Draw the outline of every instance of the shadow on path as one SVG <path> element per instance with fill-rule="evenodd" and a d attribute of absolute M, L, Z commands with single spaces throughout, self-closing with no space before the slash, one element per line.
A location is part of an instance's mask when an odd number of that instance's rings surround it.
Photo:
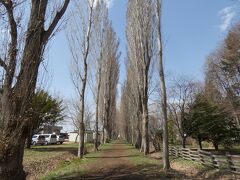
<path fill-rule="evenodd" d="M 132 154 L 128 152 L 133 150 L 133 146 L 132 148 L 125 144 L 120 142 L 115 142 L 110 149 L 103 150 L 101 155 L 97 157 L 87 157 L 90 159 L 97 159 L 91 163 L 87 164 L 86 172 L 83 174 L 77 172 L 74 174 L 66 174 L 62 177 L 57 179 L 69 179 L 78 180 L 84 179 L 89 180 L 112 179 L 116 180 L 119 179 L 126 180 L 130 179 L 135 180 L 150 179 L 148 180 L 157 179 L 173 179 L 186 178 L 186 176 L 177 172 L 172 170 L 167 173 L 161 170 L 161 162 L 157 160 L 155 164 L 151 163 L 146 163 L 139 165 L 134 165 L 133 160 L 136 158 L 146 158 L 139 155 Z"/>

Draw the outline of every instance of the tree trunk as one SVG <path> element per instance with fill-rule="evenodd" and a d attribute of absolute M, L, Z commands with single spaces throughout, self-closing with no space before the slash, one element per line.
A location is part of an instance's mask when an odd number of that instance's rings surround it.
<path fill-rule="evenodd" d="M 26 148 L 29 149 L 31 148 L 32 139 L 33 133 L 33 127 L 30 127 L 32 128 L 28 128 L 30 129 L 29 134 L 27 138 L 26 144 Z"/>
<path fill-rule="evenodd" d="M 24 180 L 26 179 L 26 175 L 23 169 L 22 161 L 23 159 L 24 147 L 25 139 L 20 139 L 17 141 L 15 141 L 19 144 L 8 144 L 8 148 L 6 149 L 2 148 L 0 149 L 2 152 L 0 155 L 0 179 L 3 180 L 10 180 L 14 179 L 19 180 Z"/>
<path fill-rule="evenodd" d="M 78 140 L 80 131 L 78 131 L 78 133 L 75 139 L 75 143 L 77 143 L 77 138 Z"/>
<path fill-rule="evenodd" d="M 29 149 L 31 148 L 32 139 L 32 135 L 28 135 L 30 136 L 27 138 L 26 144 L 26 148 Z"/>
<path fill-rule="evenodd" d="M 109 135 L 109 128 L 106 126 L 104 129 L 104 143 L 109 143 L 110 140 Z"/>
<path fill-rule="evenodd" d="M 96 128 L 95 131 L 94 144 L 94 151 L 98 151 L 98 143 L 99 145 L 98 138 L 99 140 L 98 136 L 99 138 L 98 133 L 98 121 L 96 118 L 95 127 Z M 97 116 L 97 115 L 96 114 L 96 116 Z"/>
<path fill-rule="evenodd" d="M 84 123 L 82 122 L 80 123 L 79 132 L 79 142 L 78 153 L 78 157 L 83 158 L 84 152 L 84 130 L 85 132 L 84 127 Z"/>
<path fill-rule="evenodd" d="M 214 141 L 213 144 L 214 147 L 217 152 L 219 150 L 218 145 L 218 143 Z"/>
<path fill-rule="evenodd" d="M 135 144 L 134 135 L 134 127 L 132 122 L 131 133 L 131 144 L 134 145 Z"/>
<path fill-rule="evenodd" d="M 104 126 L 102 129 L 102 138 L 101 139 L 103 145 L 104 143 L 105 137 Z"/>
<path fill-rule="evenodd" d="M 98 135 L 98 123 L 99 109 L 98 105 L 99 107 L 99 103 L 100 87 L 101 83 L 100 82 L 100 77 L 99 75 L 98 86 L 97 90 L 96 105 L 96 115 L 95 119 L 96 117 L 95 124 L 95 130 L 94 145 L 94 151 L 98 151 L 98 138 L 99 140 Z"/>
<path fill-rule="evenodd" d="M 168 139 L 168 128 L 167 109 L 167 100 L 166 89 L 164 72 L 163 61 L 162 37 L 161 30 L 161 23 L 162 5 L 162 0 L 157 0 L 156 13 L 157 20 L 158 24 L 157 26 L 158 38 L 157 40 L 158 42 L 159 67 L 160 85 L 161 92 L 161 104 L 163 116 L 163 169 L 167 169 L 166 170 L 170 168 L 169 157 L 169 149 L 168 144 L 169 146 Z"/>
<path fill-rule="evenodd" d="M 135 146 L 136 149 L 140 149 L 141 147 L 141 140 L 142 136 L 141 138 L 141 132 L 139 126 L 136 131 L 136 137 L 137 135 Z"/>
<path fill-rule="evenodd" d="M 143 117 L 142 132 L 143 130 L 142 135 L 142 146 L 141 151 L 144 152 L 144 156 L 145 155 L 149 154 L 149 140 L 148 125 L 149 121 L 148 123 L 148 109 L 147 105 L 148 106 L 146 98 L 145 100 L 143 99 L 144 100 L 143 109 L 143 113 L 142 117 L 143 115 L 142 119 Z"/>
<path fill-rule="evenodd" d="M 141 128 L 142 130 L 141 125 L 141 118 L 142 120 L 141 116 L 142 112 L 141 97 L 139 92 L 138 94 L 138 102 L 137 109 L 138 107 L 137 118 L 137 125 L 136 132 L 137 138 L 135 146 L 135 148 L 140 149 L 142 145 L 142 137 Z"/>
<path fill-rule="evenodd" d="M 183 148 L 186 148 L 186 137 L 183 136 L 182 139 L 182 144 Z"/>
<path fill-rule="evenodd" d="M 202 141 L 200 136 L 198 136 L 198 142 L 200 150 L 202 150 Z"/>

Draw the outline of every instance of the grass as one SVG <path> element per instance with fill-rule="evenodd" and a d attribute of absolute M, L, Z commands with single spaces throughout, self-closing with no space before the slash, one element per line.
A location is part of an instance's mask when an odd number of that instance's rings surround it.
<path fill-rule="evenodd" d="M 53 145 L 51 146 L 38 146 L 34 147 L 30 150 L 25 150 L 25 159 L 29 161 L 36 161 L 36 159 L 40 161 L 43 159 L 47 160 L 55 156 L 59 156 L 63 158 L 61 158 L 51 164 L 55 164 L 48 172 L 42 173 L 42 177 L 36 176 L 35 180 L 36 179 L 48 180 L 63 179 L 73 179 L 77 177 L 84 177 L 84 175 L 89 173 L 94 164 L 99 158 L 104 155 L 104 150 L 111 149 L 115 142 L 109 143 L 100 146 L 100 151 L 96 152 L 92 152 L 85 155 L 83 159 L 80 159 L 73 155 L 69 156 L 68 152 L 72 153 L 74 150 L 76 154 L 78 144 Z M 172 179 L 181 178 L 198 177 L 198 174 L 208 170 L 204 166 L 199 163 L 178 158 L 170 156 L 171 166 L 172 164 L 173 169 L 166 171 L 162 170 L 162 158 L 158 155 L 155 159 L 149 155 L 144 157 L 143 153 L 136 149 L 132 146 L 128 144 L 124 144 L 122 147 L 126 153 L 123 157 L 126 162 L 126 166 L 124 166 L 116 171 L 123 171 L 118 173 L 127 173 L 126 176 L 127 178 L 130 174 L 133 177 L 146 177 L 146 179 Z M 40 163 L 43 167 L 48 167 L 49 164 L 45 164 L 45 161 Z M 91 147 L 93 145 L 88 144 L 87 147 Z M 110 176 L 112 172 L 110 169 Z M 37 162 L 37 167 L 39 165 Z"/>
<path fill-rule="evenodd" d="M 36 146 L 32 146 L 31 149 L 25 149 L 24 152 L 23 163 L 25 171 L 28 173 L 28 177 L 31 179 L 39 179 L 39 176 L 41 176 L 41 174 L 45 174 L 54 169 L 65 160 L 67 161 L 73 159 L 77 153 L 78 145 L 78 143 L 65 143 L 61 145 Z M 86 143 L 88 144 L 85 145 L 88 150 L 93 147 L 93 144 Z"/>
<path fill-rule="evenodd" d="M 68 160 L 63 161 L 52 171 L 44 177 L 43 177 L 39 179 L 46 180 L 65 179 L 70 179 L 84 174 L 86 171 L 89 164 L 92 163 L 98 159 L 95 157 L 99 157 L 102 153 L 104 149 L 105 150 L 111 148 L 112 144 L 105 144 L 98 149 L 101 151 L 96 152 L 92 152 L 90 153 L 85 155 L 83 159 L 75 158 Z"/>
<path fill-rule="evenodd" d="M 180 166 L 189 167 L 193 168 L 199 171 L 205 170 L 206 168 L 205 166 L 198 162 L 187 160 L 186 160 L 182 158 L 176 158 L 172 156 L 170 156 L 171 162 L 171 163 L 175 163 Z"/>
<path fill-rule="evenodd" d="M 144 164 L 154 165 L 159 166 L 160 163 L 159 160 L 151 158 L 147 157 L 149 156 L 144 156 L 143 153 L 136 149 L 132 146 L 131 145 L 127 145 L 129 149 L 129 159 L 131 163 L 135 166 L 141 165 Z"/>
<path fill-rule="evenodd" d="M 24 156 L 23 161 L 26 163 L 40 161 L 42 161 L 46 159 L 53 158 L 60 155 L 65 153 L 68 152 L 72 152 L 76 150 L 78 145 L 77 143 L 72 143 L 70 144 L 55 145 L 41 146 L 32 146 L 31 149 L 25 149 L 24 154 Z M 87 146 L 90 146 L 90 144 L 87 144 Z"/>

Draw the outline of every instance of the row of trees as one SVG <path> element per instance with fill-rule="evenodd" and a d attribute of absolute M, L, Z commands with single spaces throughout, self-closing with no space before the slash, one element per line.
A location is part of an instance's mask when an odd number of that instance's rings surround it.
<path fill-rule="evenodd" d="M 161 98 L 159 97 L 161 106 L 163 138 L 163 155 L 164 169 L 169 169 L 168 146 L 167 110 L 167 102 L 163 63 L 162 39 L 161 32 L 161 1 L 146 0 L 133 0 L 128 2 L 127 17 L 127 27 L 126 31 L 128 44 L 126 65 L 127 73 L 127 77 L 122 89 L 122 93 L 120 110 L 121 119 L 118 126 L 122 128 L 120 134 L 142 151 L 146 156 L 149 152 L 149 147 L 150 135 L 149 133 L 151 124 L 149 124 L 149 87 L 151 76 L 151 72 L 154 68 L 155 63 L 159 65 L 160 93 Z"/>
<path fill-rule="evenodd" d="M 1 111 L 0 124 L 0 179 L 25 179 L 25 175 L 22 164 L 25 142 L 35 125 L 32 119 L 36 117 L 31 106 L 37 101 L 34 97 L 38 76 L 39 67 L 44 58 L 44 53 L 49 40 L 55 33 L 58 28 L 59 21 L 63 16 L 69 4 L 70 0 L 65 0 L 62 2 L 41 0 L 28 2 L 24 1 L 0 0 L 0 7 L 1 29 L 4 29 L 5 36 L 1 36 L 1 44 L 0 65 L 2 69 Z M 87 83 L 92 91 L 94 99 L 96 103 L 95 141 L 95 148 L 97 151 L 97 146 L 99 126 L 99 119 L 102 125 L 102 142 L 107 142 L 119 132 L 116 123 L 116 103 L 117 87 L 119 75 L 119 64 L 118 60 L 120 55 L 118 51 L 119 41 L 108 18 L 108 11 L 104 0 L 87 0 L 83 1 L 73 1 L 73 7 L 68 25 L 69 29 L 67 35 L 72 56 L 72 67 L 71 65 L 72 80 L 76 90 L 78 98 L 76 120 L 80 139 L 78 156 L 83 158 L 84 146 L 84 135 L 85 127 L 84 120 Z M 148 89 L 149 69 L 153 59 L 159 59 L 162 93 L 162 108 L 164 116 L 164 147 L 165 145 L 164 164 L 165 168 L 169 168 L 168 155 L 167 129 L 166 94 L 162 58 L 162 47 L 160 23 L 161 23 L 161 1 L 144 0 L 138 1 L 128 1 L 128 24 L 129 62 L 134 67 L 133 74 L 137 81 L 136 87 L 139 102 L 136 104 L 140 107 L 137 116 L 141 117 L 142 122 L 138 124 L 138 129 L 141 133 L 141 140 L 138 145 L 145 154 L 149 153 L 148 114 Z M 40 92 L 44 101 L 48 101 L 47 97 Z"/>
<path fill-rule="evenodd" d="M 127 75 L 126 80 L 122 87 L 122 93 L 119 114 L 119 120 L 118 125 L 122 136 L 146 154 L 149 152 L 149 140 L 158 150 L 160 141 L 163 142 L 162 150 L 165 167 L 167 167 L 167 157 L 168 135 L 171 142 L 175 143 L 177 139 L 181 140 L 182 147 L 186 147 L 186 139 L 190 137 L 198 142 L 200 148 L 202 149 L 202 141 L 207 141 L 212 143 L 217 151 L 220 144 L 231 147 L 230 145 L 239 141 L 240 89 L 240 55 L 239 53 L 240 25 L 238 24 L 231 29 L 226 38 L 219 48 L 212 54 L 208 58 L 206 63 L 205 82 L 200 82 L 185 76 L 169 78 L 167 89 L 167 95 L 165 89 L 164 74 L 161 67 L 162 54 L 161 29 L 161 1 L 128 1 L 127 22 L 127 32 L 128 50 L 126 63 Z M 161 62 L 158 70 L 160 77 L 157 81 L 154 74 L 156 62 Z M 152 93 L 158 94 L 155 97 L 150 99 Z M 158 85 L 153 85 L 154 80 Z"/>
<path fill-rule="evenodd" d="M 84 154 L 84 142 L 85 122 L 84 120 L 86 97 L 86 88 L 89 88 L 92 92 L 92 96 L 95 103 L 95 144 L 95 150 L 98 150 L 98 137 L 100 129 L 99 122 L 102 124 L 102 142 L 105 143 L 109 141 L 117 133 L 114 133 L 116 110 L 116 104 L 117 88 L 119 73 L 119 64 L 118 60 L 120 55 L 118 50 L 119 46 L 119 41 L 113 28 L 108 16 L 108 9 L 104 0 L 99 1 L 93 0 L 85 0 L 83 1 L 74 1 L 74 7 L 72 10 L 71 18 L 69 24 L 70 29 L 68 31 L 67 35 L 72 56 L 71 73 L 72 81 L 77 93 L 77 103 L 74 103 L 76 107 L 77 111 L 71 112 L 76 114 L 73 116 L 76 126 L 77 124 L 78 133 L 80 138 L 78 156 L 82 158 Z"/>

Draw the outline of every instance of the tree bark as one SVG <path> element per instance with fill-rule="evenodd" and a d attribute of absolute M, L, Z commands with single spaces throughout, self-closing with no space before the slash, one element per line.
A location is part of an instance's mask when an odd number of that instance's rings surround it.
<path fill-rule="evenodd" d="M 27 149 L 30 149 L 31 148 L 32 138 L 33 134 L 33 130 L 34 129 L 30 128 L 29 135 L 28 135 L 26 143 L 27 143 L 26 146 Z"/>
<path fill-rule="evenodd" d="M 147 99 L 144 99 L 143 97 L 143 112 L 142 116 L 143 120 L 142 129 L 142 146 L 141 151 L 144 152 L 144 156 L 145 155 L 149 154 L 149 140 L 148 125 L 149 124 L 148 119 L 148 106 Z"/>
<path fill-rule="evenodd" d="M 94 151 L 98 151 L 98 138 L 99 140 L 98 135 L 98 101 L 96 104 L 96 117 L 95 126 L 95 130 L 94 145 Z"/>
<path fill-rule="evenodd" d="M 102 136 L 101 140 L 102 144 L 104 144 L 105 138 L 104 126 L 103 128 L 102 126 Z"/>
<path fill-rule="evenodd" d="M 10 180 L 15 179 L 20 180 L 24 180 L 26 179 L 26 175 L 23 169 L 23 165 L 22 165 L 24 150 L 24 145 L 25 141 L 24 140 L 20 140 L 17 144 L 10 144 L 9 149 L 7 149 L 5 153 L 0 155 L 0 179 L 3 180 Z"/>
<path fill-rule="evenodd" d="M 101 80 L 101 73 L 100 75 L 101 68 L 99 68 L 98 79 L 97 93 L 96 102 L 96 115 L 95 126 L 95 130 L 94 145 L 94 151 L 98 151 L 98 142 L 99 144 L 98 139 L 99 139 L 98 136 L 98 127 L 99 111 L 99 98 L 100 94 Z M 101 64 L 100 65 L 101 67 Z"/>
<path fill-rule="evenodd" d="M 186 137 L 183 136 L 182 139 L 182 144 L 183 148 L 186 148 Z"/>
<path fill-rule="evenodd" d="M 85 91 L 86 87 L 87 73 L 87 64 L 85 59 L 84 66 L 84 78 L 82 80 L 82 86 L 80 98 L 80 115 L 79 132 L 79 142 L 78 157 L 83 158 L 84 152 L 84 137 L 85 131 L 84 122 L 84 118 L 85 102 Z"/>
<path fill-rule="evenodd" d="M 131 128 L 131 144 L 134 145 L 135 144 L 134 133 L 134 127 L 132 123 Z"/>
<path fill-rule="evenodd" d="M 106 125 L 104 129 L 104 143 L 109 143 L 110 139 L 110 137 L 109 134 L 110 136 L 109 131 L 109 127 Z"/>
<path fill-rule="evenodd" d="M 83 158 L 84 152 L 84 130 L 85 132 L 84 127 L 84 123 L 82 122 L 80 123 L 79 132 L 79 142 L 78 153 L 78 157 Z"/>
<path fill-rule="evenodd" d="M 135 148 L 140 149 L 141 147 L 141 134 L 140 127 L 138 127 L 136 131 L 136 137 L 137 135 L 135 146 Z"/>
<path fill-rule="evenodd" d="M 168 144 L 169 146 L 168 139 L 168 128 L 167 109 L 167 100 L 166 89 L 164 72 L 163 61 L 163 54 L 162 43 L 161 24 L 162 5 L 162 0 L 158 0 L 157 3 L 156 7 L 157 25 L 157 29 L 158 37 L 157 42 L 158 40 L 158 44 L 159 68 L 160 83 L 161 95 L 161 105 L 163 116 L 163 169 L 167 170 L 168 169 L 170 168 L 169 157 L 169 149 Z"/>

